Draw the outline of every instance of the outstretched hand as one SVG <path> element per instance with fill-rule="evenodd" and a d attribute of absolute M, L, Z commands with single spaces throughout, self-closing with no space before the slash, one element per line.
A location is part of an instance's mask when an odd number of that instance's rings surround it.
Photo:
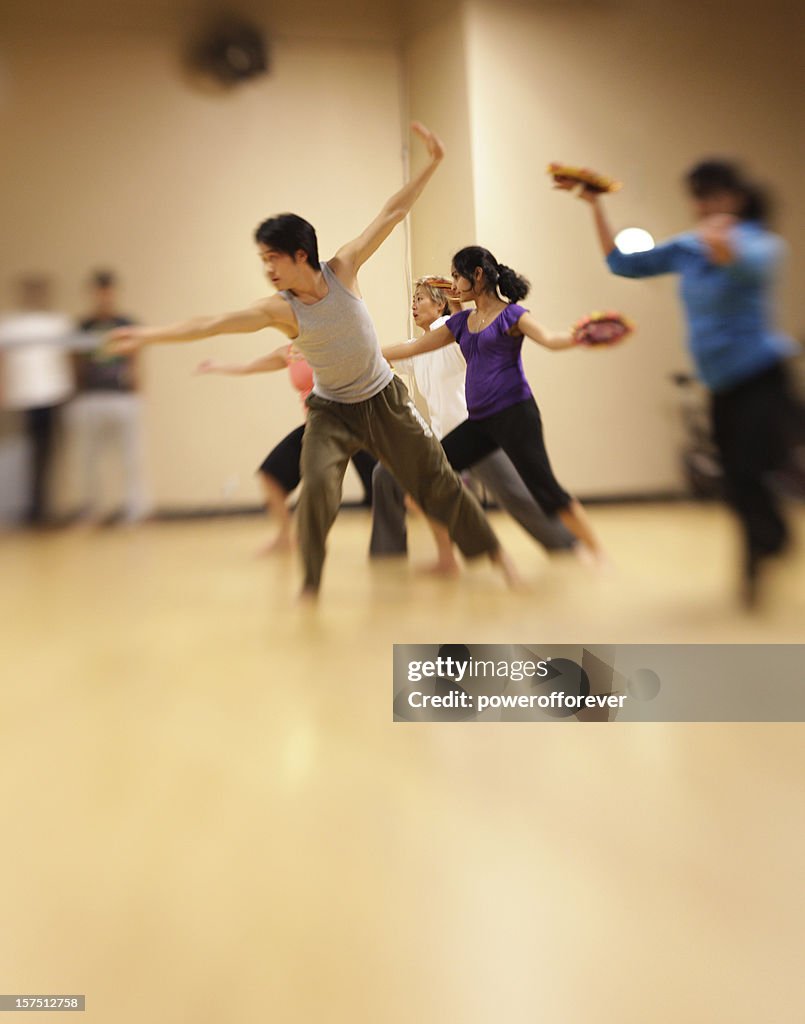
<path fill-rule="evenodd" d="M 123 326 L 113 330 L 107 335 L 104 345 L 105 350 L 112 355 L 127 355 L 135 353 L 145 344 L 144 329 L 136 326 Z"/>
<path fill-rule="evenodd" d="M 429 155 L 433 161 L 439 161 L 444 157 L 445 151 L 444 146 L 440 138 L 419 122 L 413 122 L 411 126 L 413 132 L 420 136 L 425 144 Z"/>
<path fill-rule="evenodd" d="M 582 345 L 592 348 L 616 345 L 635 331 L 635 325 L 621 313 L 614 311 L 607 312 L 597 312 L 582 318 L 574 324 L 571 330 L 571 336 L 576 345 Z"/>
<path fill-rule="evenodd" d="M 601 193 L 601 189 L 596 189 L 579 181 L 578 179 L 558 175 L 554 177 L 553 189 L 572 192 L 578 187 L 577 198 L 584 200 L 590 203 L 595 203 Z"/>
<path fill-rule="evenodd" d="M 697 229 L 700 237 L 707 245 L 721 244 L 728 241 L 734 228 L 738 222 L 737 217 L 729 214 L 711 214 L 700 221 Z"/>
<path fill-rule="evenodd" d="M 711 214 L 700 221 L 697 230 L 700 239 L 709 251 L 709 258 L 718 265 L 730 264 L 734 258 L 734 246 L 733 233 L 738 220 L 735 216 L 728 214 Z"/>
<path fill-rule="evenodd" d="M 194 372 L 195 374 L 200 375 L 213 373 L 217 371 L 217 365 L 215 361 L 211 359 L 206 359 L 199 363 Z"/>

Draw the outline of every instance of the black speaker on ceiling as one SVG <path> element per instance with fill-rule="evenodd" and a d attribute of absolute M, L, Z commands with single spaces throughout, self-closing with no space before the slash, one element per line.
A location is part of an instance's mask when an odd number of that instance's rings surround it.
<path fill-rule="evenodd" d="M 221 17 L 206 28 L 191 46 L 189 61 L 192 68 L 212 78 L 220 84 L 227 86 L 234 86 L 267 72 L 269 68 L 267 44 L 262 30 L 251 23 L 234 16 Z"/>

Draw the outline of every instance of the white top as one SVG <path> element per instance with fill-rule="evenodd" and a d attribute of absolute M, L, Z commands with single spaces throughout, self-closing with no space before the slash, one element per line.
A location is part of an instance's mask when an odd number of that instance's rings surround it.
<path fill-rule="evenodd" d="M 459 424 L 468 418 L 465 394 L 466 363 L 457 343 L 452 343 L 439 349 L 406 359 L 397 359 L 394 363 L 396 369 L 413 377 L 428 406 L 431 424 L 434 434 L 440 440 Z M 430 330 L 436 330 L 449 320 L 449 315 L 438 319 L 430 326 Z"/>
<path fill-rule="evenodd" d="M 20 410 L 55 405 L 67 399 L 73 393 L 73 372 L 69 352 L 58 343 L 66 341 L 73 332 L 73 324 L 66 315 L 44 312 L 14 313 L 0 320 L 0 358 L 2 362 L 2 393 L 0 397 L 5 408 L 12 410 Z"/>

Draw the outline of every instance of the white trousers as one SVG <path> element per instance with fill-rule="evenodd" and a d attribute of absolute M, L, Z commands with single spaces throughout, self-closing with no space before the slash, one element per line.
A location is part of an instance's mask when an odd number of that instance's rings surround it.
<path fill-rule="evenodd" d="M 97 514 L 100 497 L 100 464 L 105 448 L 112 452 L 120 467 L 124 486 L 124 514 L 127 521 L 137 521 L 147 514 L 149 505 L 145 481 L 142 421 L 142 401 L 138 394 L 131 392 L 98 391 L 82 393 L 70 405 L 70 417 L 75 429 L 79 447 L 84 507 L 89 515 Z"/>

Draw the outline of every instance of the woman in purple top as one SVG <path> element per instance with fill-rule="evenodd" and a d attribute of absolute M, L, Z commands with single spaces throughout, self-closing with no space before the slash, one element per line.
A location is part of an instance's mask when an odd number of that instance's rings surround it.
<path fill-rule="evenodd" d="M 564 524 L 596 557 L 602 557 L 602 549 L 578 500 L 570 496 L 555 479 L 545 447 L 540 414 L 523 370 L 521 351 L 524 336 L 554 351 L 573 347 L 578 343 L 572 332 L 556 333 L 543 328 L 519 302 L 529 293 L 528 281 L 497 261 L 487 249 L 472 245 L 457 252 L 452 261 L 454 297 L 463 303 L 474 302 L 474 308 L 455 313 L 443 326 L 412 343 L 385 347 L 383 353 L 388 360 L 410 357 L 458 342 L 467 364 L 465 389 L 469 418 L 444 437 L 442 443 L 450 464 L 460 473 L 500 447 L 507 453 L 530 492 L 548 515 L 557 515 Z"/>

